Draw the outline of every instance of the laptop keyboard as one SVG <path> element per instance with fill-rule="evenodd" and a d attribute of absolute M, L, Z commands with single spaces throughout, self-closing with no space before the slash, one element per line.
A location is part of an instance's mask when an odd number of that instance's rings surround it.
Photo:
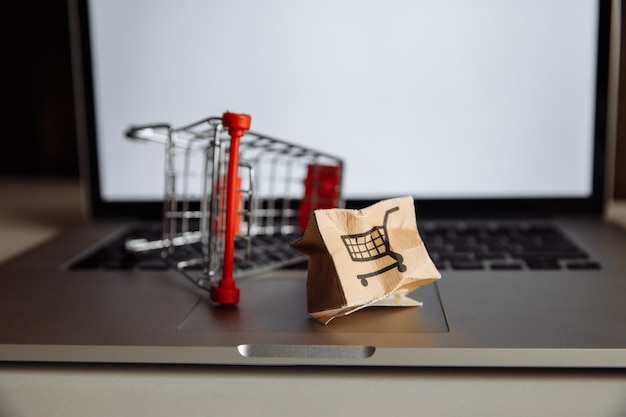
<path fill-rule="evenodd" d="M 135 252 L 126 250 L 126 242 L 131 239 L 145 239 L 149 241 L 161 239 L 161 230 L 160 226 L 136 228 L 128 231 L 72 265 L 70 269 L 145 270 L 161 270 L 173 267 L 179 262 L 202 257 L 202 251 L 199 243 L 176 247 L 173 252 L 166 258 L 162 258 L 160 250 L 155 250 L 143 252 Z M 235 261 L 234 272 L 235 276 L 240 276 L 252 271 L 263 271 L 296 265 L 306 261 L 306 257 L 290 247 L 290 243 L 296 240 L 300 236 L 292 235 L 274 235 L 270 236 L 261 235 L 252 237 L 252 244 L 250 256 L 246 256 L 247 241 L 243 238 L 237 238 L 235 244 Z M 187 267 L 188 270 L 201 270 L 201 265 Z"/>
<path fill-rule="evenodd" d="M 441 270 L 496 270 L 509 271 L 522 270 L 599 269 L 601 265 L 552 225 L 514 224 L 496 224 L 434 223 L 419 224 L 419 232 L 434 263 Z M 163 259 L 159 250 L 144 252 L 128 252 L 124 245 L 129 238 L 160 239 L 160 227 L 156 226 L 151 228 L 131 230 L 74 264 L 71 269 L 119 269 L 158 270 L 170 268 L 176 262 L 200 257 L 201 252 L 198 244 L 177 247 L 168 259 Z M 248 272 L 263 271 L 286 267 L 306 268 L 306 257 L 288 246 L 300 236 L 294 235 L 261 235 L 253 237 L 252 252 L 249 257 L 245 257 L 246 242 L 243 238 L 236 241 L 235 275 L 244 275 Z"/>
<path fill-rule="evenodd" d="M 433 261 L 440 270 L 450 269 L 455 270 L 519 270 L 600 269 L 600 264 L 589 257 L 589 255 L 553 226 L 545 224 L 498 224 L 494 223 L 478 224 L 466 224 L 462 223 L 452 224 L 425 223 L 419 226 L 420 234 Z"/>

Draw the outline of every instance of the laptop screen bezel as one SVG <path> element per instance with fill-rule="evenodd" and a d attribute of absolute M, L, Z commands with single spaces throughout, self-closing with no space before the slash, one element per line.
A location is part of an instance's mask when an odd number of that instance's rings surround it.
<path fill-rule="evenodd" d="M 434 218 L 458 217 L 461 207 L 464 216 L 471 217 L 489 216 L 516 217 L 568 215 L 585 214 L 598 214 L 602 212 L 604 199 L 606 146 L 608 103 L 611 7 L 611 0 L 599 0 L 599 22 L 597 66 L 592 191 L 588 197 L 556 198 L 509 198 L 497 199 L 485 198 L 469 200 L 465 199 L 416 199 L 416 209 L 419 217 Z M 138 219 L 157 219 L 161 217 L 163 203 L 159 201 L 124 202 L 120 201 L 108 201 L 103 198 L 100 184 L 98 158 L 96 118 L 90 43 L 89 17 L 87 0 L 69 0 L 69 5 L 75 97 L 75 109 L 78 137 L 81 153 L 81 176 L 86 186 L 90 216 L 95 219 L 129 218 Z M 349 208 L 359 208 L 371 204 L 375 200 L 348 200 L 345 205 Z"/>

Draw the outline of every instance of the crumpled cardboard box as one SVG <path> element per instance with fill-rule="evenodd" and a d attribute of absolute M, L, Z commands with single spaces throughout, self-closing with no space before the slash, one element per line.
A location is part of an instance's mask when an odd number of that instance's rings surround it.
<path fill-rule="evenodd" d="M 430 258 L 418 233 L 413 199 L 410 196 L 382 201 L 361 210 L 335 209 L 316 210 L 311 215 L 303 236 L 291 245 L 297 250 L 309 256 L 309 263 L 307 279 L 307 307 L 310 315 L 326 325 L 334 318 L 346 315 L 368 306 L 418 306 L 422 304 L 406 296 L 411 291 L 439 279 L 441 275 Z"/>

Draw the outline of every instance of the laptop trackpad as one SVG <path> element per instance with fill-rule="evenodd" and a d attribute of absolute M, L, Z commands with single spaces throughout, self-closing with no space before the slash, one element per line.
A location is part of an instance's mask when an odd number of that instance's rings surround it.
<path fill-rule="evenodd" d="M 437 284 L 430 284 L 413 292 L 410 296 L 424 303 L 422 307 L 372 307 L 363 309 L 348 316 L 337 318 L 326 326 L 307 316 L 306 303 L 305 275 L 299 271 L 280 271 L 260 277 L 240 281 L 241 297 L 238 306 L 221 306 L 213 304 L 207 299 L 201 299 L 192 310 L 179 327 L 179 331 L 208 332 L 272 332 L 291 333 L 295 332 L 350 333 L 440 333 L 449 332 L 439 295 Z"/>

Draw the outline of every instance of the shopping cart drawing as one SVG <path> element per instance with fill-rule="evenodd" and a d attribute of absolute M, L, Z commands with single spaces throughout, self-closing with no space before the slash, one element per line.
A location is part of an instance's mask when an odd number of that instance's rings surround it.
<path fill-rule="evenodd" d="M 387 222 L 389 214 L 398 211 L 399 206 L 386 210 L 382 226 L 376 226 L 366 232 L 356 234 L 342 235 L 341 237 L 346 248 L 353 262 L 369 262 L 387 256 L 395 259 L 395 262 L 380 269 L 372 272 L 357 275 L 357 278 L 361 280 L 361 284 L 365 286 L 369 285 L 367 279 L 381 274 L 390 270 L 396 267 L 399 272 L 405 272 L 407 268 L 403 262 L 403 258 L 400 254 L 390 250 L 390 246 L 387 229 Z"/>

